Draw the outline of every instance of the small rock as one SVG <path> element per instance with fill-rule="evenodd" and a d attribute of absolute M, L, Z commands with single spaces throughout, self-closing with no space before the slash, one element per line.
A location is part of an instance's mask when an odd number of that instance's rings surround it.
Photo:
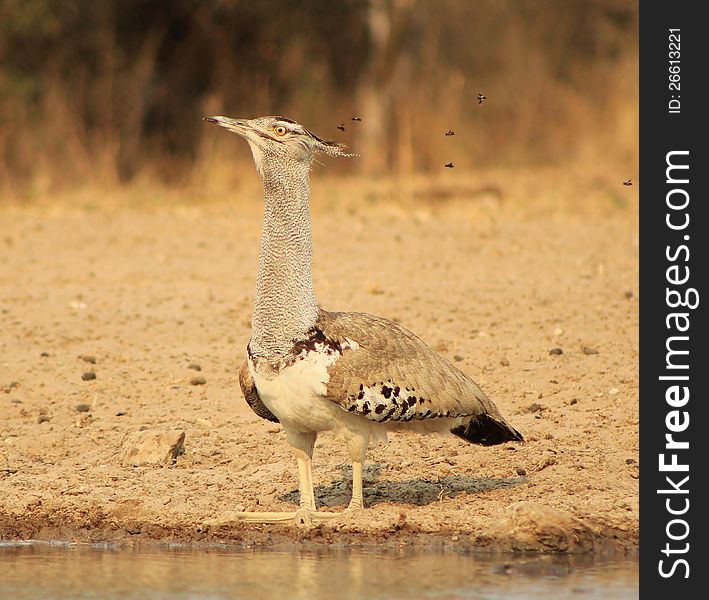
<path fill-rule="evenodd" d="M 96 364 L 97 360 L 95 356 L 91 355 L 80 355 L 79 358 L 80 359 L 85 362 L 92 364 Z"/>
<path fill-rule="evenodd" d="M 624 294 L 625 298 L 630 300 L 634 298 L 634 293 L 632 290 L 628 290 L 624 292 Z"/>
<path fill-rule="evenodd" d="M 505 517 L 494 524 L 487 535 L 502 540 L 511 550 L 524 551 L 571 552 L 590 551 L 594 546 L 594 532 L 589 526 L 569 512 L 549 507 L 537 502 L 529 501 L 520 501 L 507 508 Z"/>
<path fill-rule="evenodd" d="M 464 360 L 464 357 L 459 355 L 454 355 L 453 358 L 456 362 L 460 362 Z"/>
<path fill-rule="evenodd" d="M 82 428 L 92 423 L 94 418 L 88 413 L 81 413 L 75 421 L 74 426 L 78 428 Z"/>
<path fill-rule="evenodd" d="M 592 355 L 599 354 L 599 350 L 595 348 L 590 346 L 583 345 L 581 348 L 583 354 L 588 355 Z"/>
<path fill-rule="evenodd" d="M 178 455 L 184 453 L 185 432 L 180 430 L 143 430 L 126 435 L 122 443 L 122 453 L 121 462 L 123 466 L 166 465 L 174 463 Z"/>
<path fill-rule="evenodd" d="M 127 414 L 126 411 L 122 410 L 120 410 L 115 413 L 115 416 L 125 416 Z"/>
<path fill-rule="evenodd" d="M 197 371 L 201 371 L 202 369 L 200 365 L 196 363 L 190 363 L 187 368 L 193 370 Z"/>
<path fill-rule="evenodd" d="M 90 412 L 91 408 L 92 407 L 88 404 L 84 403 L 79 403 L 81 404 L 76 405 L 75 410 L 78 412 L 85 413 Z"/>
<path fill-rule="evenodd" d="M 618 389 L 614 387 L 615 388 L 611 388 L 608 393 L 612 396 L 618 395 L 619 391 Z"/>
<path fill-rule="evenodd" d="M 5 393 L 9 393 L 14 389 L 19 388 L 20 386 L 19 382 L 15 381 L 13 381 L 8 384 L 2 387 L 2 391 Z"/>
<path fill-rule="evenodd" d="M 194 377 L 190 379 L 190 384 L 193 385 L 202 385 L 206 384 L 206 379 L 203 377 Z"/>
<path fill-rule="evenodd" d="M 578 399 L 576 398 L 572 398 L 570 401 L 570 405 L 574 405 L 578 403 Z"/>
<path fill-rule="evenodd" d="M 625 461 L 627 465 L 631 465 L 636 463 L 636 460 L 632 458 L 629 458 Z"/>
<path fill-rule="evenodd" d="M 40 354 L 40 357 L 48 357 L 50 356 L 49 353 L 45 351 Z"/>
<path fill-rule="evenodd" d="M 550 355 L 562 355 L 563 353 L 563 349 L 559 347 L 554 347 L 556 348 L 552 348 L 549 352 Z"/>
<path fill-rule="evenodd" d="M 565 330 L 563 328 L 559 327 L 554 330 L 553 335 L 557 337 L 562 336 L 565 332 Z"/>
<path fill-rule="evenodd" d="M 509 360 L 505 357 L 504 357 L 500 359 L 500 365 L 503 366 L 509 366 L 510 364 Z"/>
<path fill-rule="evenodd" d="M 96 373 L 92 371 L 87 371 L 89 372 L 84 372 L 81 377 L 83 381 L 95 380 L 96 378 Z"/>
<path fill-rule="evenodd" d="M 50 417 L 42 414 L 37 417 L 37 423 L 39 424 L 50 421 Z"/>
<path fill-rule="evenodd" d="M 526 473 L 526 469 L 519 467 L 517 468 L 516 469 L 516 473 L 520 476 L 526 476 L 527 472 Z"/>
<path fill-rule="evenodd" d="M 282 430 L 280 425 L 271 425 L 267 427 L 266 432 L 269 433 L 273 434 L 278 433 Z"/>
<path fill-rule="evenodd" d="M 533 470 L 538 472 L 550 466 L 553 466 L 557 464 L 557 459 L 553 456 L 546 456 L 539 461 Z"/>

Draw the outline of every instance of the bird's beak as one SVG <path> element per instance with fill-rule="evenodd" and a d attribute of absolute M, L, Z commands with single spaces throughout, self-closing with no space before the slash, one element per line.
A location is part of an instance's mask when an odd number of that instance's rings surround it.
<path fill-rule="evenodd" d="M 210 117 L 206 117 L 202 120 L 212 123 L 214 123 L 226 129 L 234 132 L 242 136 L 244 136 L 251 128 L 247 119 L 235 119 L 223 116 L 212 116 Z"/>

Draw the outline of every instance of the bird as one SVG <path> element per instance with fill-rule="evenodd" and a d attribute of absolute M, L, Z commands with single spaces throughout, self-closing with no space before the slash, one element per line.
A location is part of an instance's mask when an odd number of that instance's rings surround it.
<path fill-rule="evenodd" d="M 451 162 L 444 164 L 444 167 L 449 168 L 454 168 L 454 164 Z"/>
<path fill-rule="evenodd" d="M 488 97 L 481 93 L 478 93 L 477 98 L 479 104 L 482 104 L 484 100 L 488 99 L 486 98 Z"/>
<path fill-rule="evenodd" d="M 454 136 L 455 134 L 456 133 L 452 130 L 448 130 L 445 134 L 445 136 Z"/>
<path fill-rule="evenodd" d="M 623 181 L 623 185 L 626 186 L 632 186 L 632 181 L 633 180 L 629 179 L 625 181 Z"/>
<path fill-rule="evenodd" d="M 312 252 L 309 171 L 317 153 L 343 157 L 354 156 L 340 143 L 324 140 L 293 120 L 278 115 L 248 119 L 214 116 L 204 119 L 246 139 L 264 188 L 264 216 L 250 338 L 246 350 L 246 359 L 239 373 L 240 388 L 247 403 L 260 418 L 280 423 L 297 462 L 300 497 L 298 510 L 291 512 L 233 512 L 234 520 L 265 523 L 293 523 L 300 526 L 336 518 L 343 513 L 317 511 L 313 487 L 312 462 L 314 445 L 319 432 L 335 431 L 335 440 L 343 440 L 352 463 L 352 497 L 346 510 L 364 509 L 362 474 L 369 442 L 385 441 L 388 431 L 438 432 L 451 433 L 470 443 L 488 446 L 511 441 L 523 441 L 523 436 L 506 421 L 495 405 L 473 380 L 433 350 L 411 331 L 385 318 L 365 313 L 327 311 L 317 304 L 311 272 Z"/>

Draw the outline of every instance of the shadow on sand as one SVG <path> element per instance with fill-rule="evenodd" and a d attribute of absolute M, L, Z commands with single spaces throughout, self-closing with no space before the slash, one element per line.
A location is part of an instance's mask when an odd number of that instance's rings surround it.
<path fill-rule="evenodd" d="M 381 503 L 389 502 L 422 506 L 427 505 L 445 498 L 452 498 L 463 492 L 473 494 L 520 485 L 529 481 L 524 477 L 498 478 L 476 478 L 463 475 L 449 476 L 434 480 L 420 479 L 377 481 L 379 473 L 384 465 L 375 464 L 365 466 L 364 481 L 364 494 L 366 506 L 371 506 Z M 343 478 L 328 485 L 315 486 L 315 495 L 318 506 L 331 507 L 346 506 L 351 498 L 351 467 L 342 466 Z M 300 495 L 297 489 L 283 495 L 279 499 L 298 505 Z"/>

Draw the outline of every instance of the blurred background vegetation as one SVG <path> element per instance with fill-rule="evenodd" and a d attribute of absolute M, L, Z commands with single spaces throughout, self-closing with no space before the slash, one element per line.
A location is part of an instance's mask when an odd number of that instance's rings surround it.
<path fill-rule="evenodd" d="M 219 165 L 233 173 L 235 160 L 251 160 L 247 150 L 234 156 L 234 145 L 200 119 L 213 113 L 244 117 L 279 113 L 294 118 L 321 136 L 345 142 L 362 157 L 356 161 L 333 161 L 333 171 L 359 172 L 371 176 L 436 172 L 451 160 L 461 169 L 613 162 L 634 169 L 637 159 L 638 7 L 634 0 L 165 0 L 0 0 L 0 195 L 24 198 L 87 186 L 107 188 L 143 182 L 172 186 L 188 186 Z M 479 105 L 476 94 L 484 93 L 488 99 Z"/>

